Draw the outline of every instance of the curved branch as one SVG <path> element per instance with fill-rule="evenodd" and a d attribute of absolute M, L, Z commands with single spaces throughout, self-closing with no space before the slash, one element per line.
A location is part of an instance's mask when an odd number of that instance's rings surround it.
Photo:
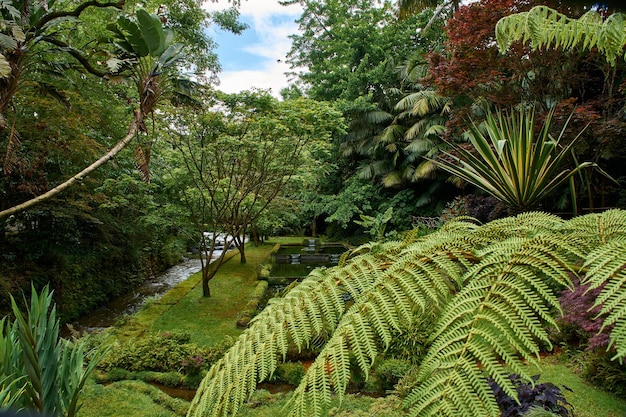
<path fill-rule="evenodd" d="M 31 208 L 57 195 L 78 181 L 81 180 L 107 162 L 112 159 L 123 149 L 129 144 L 139 131 L 139 127 L 143 121 L 143 115 L 136 109 L 134 119 L 131 124 L 127 135 L 116 144 L 113 148 L 100 158 L 84 169 L 61 184 L 55 187 L 43 194 L 17 205 L 0 212 L 0 220 L 4 219 L 10 216 Z"/>
<path fill-rule="evenodd" d="M 64 17 L 79 17 L 82 12 L 89 7 L 93 7 L 104 8 L 113 7 L 122 10 L 125 4 L 125 0 L 121 0 L 117 2 L 109 2 L 101 3 L 96 0 L 92 0 L 81 4 L 75 9 L 72 11 L 58 11 L 50 13 L 42 17 L 37 24 L 33 26 L 34 31 L 37 32 L 48 23 L 56 19 Z"/>
<path fill-rule="evenodd" d="M 103 78 L 109 74 L 108 72 L 102 71 L 92 66 L 88 60 L 82 53 L 82 52 L 66 43 L 57 39 L 46 37 L 41 39 L 46 42 L 59 47 L 64 48 L 64 51 L 68 53 L 76 59 L 87 72 L 98 77 Z"/>

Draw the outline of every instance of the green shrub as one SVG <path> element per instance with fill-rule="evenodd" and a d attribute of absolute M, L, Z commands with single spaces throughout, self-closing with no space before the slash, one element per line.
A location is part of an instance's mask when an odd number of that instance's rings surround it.
<path fill-rule="evenodd" d="M 402 401 L 399 397 L 392 395 L 386 397 L 378 398 L 370 405 L 367 411 L 355 409 L 349 406 L 348 401 L 340 407 L 334 407 L 329 410 L 328 415 L 330 417 L 369 417 L 373 416 L 380 417 L 398 417 L 408 415 L 402 411 Z"/>
<path fill-rule="evenodd" d="M 279 364 L 271 380 L 273 382 L 278 382 L 285 383 L 297 386 L 300 382 L 306 372 L 306 370 L 301 362 L 288 362 Z"/>
<path fill-rule="evenodd" d="M 160 337 L 171 339 L 177 342 L 177 343 L 184 344 L 189 343 L 191 339 L 191 333 L 188 331 L 173 331 L 169 332 L 161 332 Z"/>
<path fill-rule="evenodd" d="M 603 351 L 598 350 L 585 353 L 582 361 L 583 369 L 582 376 L 594 385 L 603 389 L 614 393 L 620 396 L 626 395 L 626 364 L 616 360 L 611 360 L 611 352 L 607 353 Z"/>
<path fill-rule="evenodd" d="M 434 316 L 426 314 L 417 314 L 413 319 L 409 325 L 406 325 L 398 331 L 396 331 L 390 345 L 386 351 L 386 356 L 410 361 L 411 363 L 416 364 L 420 363 L 427 350 L 428 338 L 436 321 Z"/>
<path fill-rule="evenodd" d="M 146 382 L 155 382 L 163 385 L 169 387 L 175 387 L 180 386 L 183 380 L 183 374 L 176 372 L 158 372 L 148 371 L 144 372 L 138 373 L 138 378 Z"/>
<path fill-rule="evenodd" d="M 266 405 L 274 403 L 284 396 L 281 394 L 273 394 L 268 391 L 264 389 L 257 389 L 251 396 L 248 400 L 247 406 L 251 408 L 255 408 L 262 405 Z"/>
<path fill-rule="evenodd" d="M 183 362 L 193 356 L 215 356 L 193 344 L 183 342 L 189 338 L 187 334 L 169 333 L 152 334 L 134 341 L 129 341 L 115 346 L 101 363 L 103 369 L 121 368 L 131 371 L 177 372 L 183 368 Z"/>
<path fill-rule="evenodd" d="M 412 364 L 408 360 L 396 359 L 386 359 L 380 362 L 380 364 L 376 365 L 374 369 L 375 375 L 380 381 L 382 390 L 392 390 L 396 385 L 412 368 Z"/>
<path fill-rule="evenodd" d="M 263 264 L 261 265 L 260 266 L 260 270 L 258 275 L 259 277 L 259 279 L 266 279 L 270 276 L 273 264 Z"/>
<path fill-rule="evenodd" d="M 99 382 L 112 382 L 124 380 L 131 380 L 136 379 L 136 375 L 132 372 L 124 369 L 118 368 L 110 368 L 100 379 L 99 377 Z"/>
<path fill-rule="evenodd" d="M 397 395 L 403 398 L 410 394 L 417 386 L 419 383 L 417 376 L 418 374 L 418 366 L 413 366 L 398 382 L 395 386 L 395 391 Z"/>
<path fill-rule="evenodd" d="M 193 374 L 188 374 L 184 376 L 182 383 L 185 388 L 193 389 L 197 389 L 199 386 L 202 380 L 206 374 L 206 371 L 201 371 L 201 372 Z"/>

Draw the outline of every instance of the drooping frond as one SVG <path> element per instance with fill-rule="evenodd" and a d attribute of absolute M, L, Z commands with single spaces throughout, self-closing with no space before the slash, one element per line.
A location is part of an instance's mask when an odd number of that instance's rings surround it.
<path fill-rule="evenodd" d="M 220 415 L 234 415 L 248 396 L 255 390 L 257 382 L 267 379 L 277 367 L 280 357 L 285 358 L 290 343 L 301 349 L 310 346 L 313 339 L 324 332 L 332 334 L 345 310 L 345 295 L 357 301 L 375 281 L 385 264 L 376 259 L 374 255 L 367 253 L 346 262 L 345 266 L 331 270 L 318 269 L 311 273 L 300 285 L 288 292 L 285 297 L 270 305 L 252 321 L 250 326 L 221 360 L 213 366 L 201 385 L 188 413 L 189 416 Z"/>
<path fill-rule="evenodd" d="M 522 361 L 536 362 L 539 352 L 538 340 L 551 344 L 544 326 L 546 322 L 555 325 L 551 315 L 551 309 L 560 307 L 557 298 L 549 286 L 549 282 L 568 283 L 568 270 L 560 256 L 559 240 L 543 235 L 539 235 L 531 239 L 511 238 L 490 246 L 477 254 L 483 260 L 468 271 L 465 278 L 467 284 L 443 313 L 432 336 L 432 345 L 420 368 L 418 378 L 423 383 L 406 399 L 413 416 L 498 416 L 500 411 L 486 379 L 487 375 L 495 380 L 510 396 L 515 397 L 515 387 L 507 376 L 512 372 L 530 380 Z"/>
<path fill-rule="evenodd" d="M 609 348 L 614 347 L 617 351 L 615 358 L 623 359 L 626 353 L 626 238 L 620 237 L 600 247 L 591 253 L 585 267 L 590 268 L 582 283 L 590 283 L 590 290 L 603 286 L 601 292 L 597 298 L 594 307 L 601 306 L 600 315 L 606 315 L 603 324 L 603 329 L 610 326 L 615 326 L 611 331 Z"/>
<path fill-rule="evenodd" d="M 456 280 L 475 260 L 471 248 L 477 243 L 464 233 L 476 229 L 476 224 L 457 222 L 438 235 L 430 235 L 405 246 L 398 255 L 396 261 L 382 272 L 374 284 L 345 313 L 332 336 L 309 369 L 287 406 L 291 416 L 301 417 L 321 414 L 329 406 L 333 392 L 342 399 L 351 375 L 349 357 L 353 358 L 360 370 L 367 376 L 377 356 L 390 345 L 394 331 L 398 331 L 413 319 L 413 311 L 417 308 L 421 311 L 438 311 L 450 293 L 458 287 Z"/>
<path fill-rule="evenodd" d="M 410 232 L 403 241 L 367 243 L 356 249 L 336 267 L 316 270 L 282 299 L 275 299 L 260 313 L 227 354 L 210 370 L 190 408 L 188 416 L 219 416 L 234 415 L 259 382 L 269 377 L 290 348 L 302 349 L 320 341 L 321 350 L 291 399 L 288 408 L 292 416 L 322 416 L 333 395 L 343 398 L 354 365 L 367 377 L 375 360 L 417 314 L 438 317 L 430 336 L 428 351 L 419 368 L 419 386 L 406 398 L 410 413 L 415 416 L 496 416 L 500 413 L 486 379 L 493 378 L 511 397 L 517 394 L 507 375 L 514 372 L 527 377 L 523 362 L 538 363 L 539 345 L 551 345 L 545 329 L 547 325 L 555 325 L 554 314 L 560 310 L 555 290 L 570 285 L 570 277 L 582 270 L 587 271 L 585 280 L 593 287 L 603 287 L 597 302 L 607 316 L 606 326 L 612 326 L 611 341 L 621 359 L 626 353 L 625 321 L 626 309 L 626 211 L 614 210 L 565 221 L 551 214 L 533 212 L 505 218 L 480 226 L 470 221 L 458 220 L 446 223 L 437 231 L 425 236 Z"/>
<path fill-rule="evenodd" d="M 589 254 L 583 268 L 587 270 L 582 282 L 590 285 L 589 289 L 601 288 L 601 292 L 596 299 L 594 307 L 601 306 L 600 315 L 606 315 L 603 324 L 603 329 L 614 325 L 610 333 L 610 341 L 609 348 L 613 347 L 617 350 L 614 358 L 622 360 L 626 354 L 626 238 L 623 222 L 620 227 L 620 220 L 624 222 L 623 211 L 612 210 L 595 216 L 602 231 L 601 237 L 605 244 L 598 245 Z"/>
<path fill-rule="evenodd" d="M 501 52 L 506 52 L 514 41 L 530 41 L 531 48 L 535 49 L 544 47 L 569 49 L 580 47 L 584 50 L 596 48 L 606 57 L 607 61 L 614 65 L 618 57 L 624 57 L 624 46 L 626 46 L 626 27 L 623 14 L 619 13 L 612 14 L 604 21 L 598 12 L 591 10 L 578 19 L 572 19 L 546 6 L 535 6 L 530 11 L 514 14 L 503 18 L 496 24 L 496 39 Z"/>
<path fill-rule="evenodd" d="M 468 223 L 449 232 L 428 236 L 410 244 L 400 242 L 387 246 L 384 252 L 372 251 L 356 256 L 341 267 L 315 271 L 282 299 L 272 303 L 252 321 L 251 325 L 232 348 L 211 370 L 201 385 L 188 414 L 190 416 L 235 414 L 243 402 L 254 390 L 257 382 L 267 379 L 275 369 L 281 356 L 285 357 L 289 345 L 293 344 L 299 349 L 309 346 L 315 337 L 324 333 L 335 335 L 323 350 L 317 363 L 302 383 L 300 390 L 308 400 L 297 402 L 298 395 L 293 397 L 298 407 L 293 408 L 294 416 L 311 405 L 314 411 L 322 410 L 330 391 L 340 392 L 344 376 L 333 376 L 334 382 L 315 370 L 322 366 L 322 358 L 327 355 L 336 367 L 345 353 L 336 350 L 343 346 L 357 356 L 360 367 L 366 372 L 378 351 L 374 346 L 373 338 L 388 342 L 390 330 L 397 327 L 400 321 L 410 320 L 412 308 L 417 304 L 426 306 L 441 301 L 446 293 L 457 286 L 452 282 L 471 261 L 458 262 L 459 258 L 472 257 L 471 249 L 476 243 L 463 232 L 477 227 Z M 344 298 L 347 293 L 354 304 L 347 313 Z M 341 343 L 337 335 L 352 334 L 350 341 Z M 369 336 L 361 332 L 367 328 L 373 330 Z M 365 306 L 370 315 L 364 315 L 361 309 Z M 393 255 L 398 247 L 402 247 L 398 255 Z M 368 347 L 356 349 L 366 342 Z"/>

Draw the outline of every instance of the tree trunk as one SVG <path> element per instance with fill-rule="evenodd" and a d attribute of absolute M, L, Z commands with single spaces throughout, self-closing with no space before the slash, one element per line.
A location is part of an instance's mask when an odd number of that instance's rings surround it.
<path fill-rule="evenodd" d="M 226 254 L 226 250 L 224 250 L 218 258 L 211 262 L 210 257 L 208 252 L 207 255 L 207 260 L 205 264 L 203 264 L 202 271 L 202 281 L 203 297 L 210 297 L 209 281 L 214 278 L 218 271 L 220 267 L 224 262 Z M 210 254 L 214 253 L 211 249 Z"/>
<path fill-rule="evenodd" d="M 258 247 L 260 243 L 259 235 L 257 230 L 256 227 L 253 227 L 252 231 L 253 237 L 253 242 L 255 247 Z"/>
<path fill-rule="evenodd" d="M 246 264 L 247 262 L 245 254 L 245 239 L 244 242 L 240 242 L 240 244 L 238 247 L 238 249 L 240 253 L 240 263 L 242 264 Z"/>
<path fill-rule="evenodd" d="M 203 297 L 210 297 L 210 291 L 209 282 L 212 277 L 213 276 L 209 277 L 209 265 L 207 265 L 203 268 L 202 273 L 202 285 Z"/>
<path fill-rule="evenodd" d="M 0 220 L 4 219 L 10 216 L 29 209 L 55 196 L 71 186 L 77 181 L 81 180 L 107 162 L 112 159 L 123 149 L 128 145 L 139 131 L 139 127 L 143 122 L 143 116 L 139 110 L 135 110 L 135 115 L 128 132 L 126 136 L 121 140 L 108 152 L 103 156 L 74 176 L 43 194 L 29 200 L 25 202 L 4 210 L 0 211 Z"/>
<path fill-rule="evenodd" d="M 317 215 L 314 215 L 313 218 L 311 225 L 311 236 L 314 238 L 318 237 L 317 236 L 317 225 L 316 227 L 317 219 Z"/>

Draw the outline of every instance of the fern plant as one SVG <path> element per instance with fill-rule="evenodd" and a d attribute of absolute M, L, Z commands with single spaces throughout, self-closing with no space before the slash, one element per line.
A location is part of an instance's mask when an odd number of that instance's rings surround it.
<path fill-rule="evenodd" d="M 422 237 L 410 232 L 405 240 L 368 244 L 358 248 L 336 268 L 316 270 L 283 298 L 273 301 L 251 324 L 224 357 L 213 366 L 202 383 L 188 411 L 188 416 L 234 416 L 259 382 L 268 379 L 285 358 L 290 347 L 321 346 L 321 351 L 286 406 L 291 416 L 321 416 L 328 409 L 332 395 L 343 398 L 354 363 L 367 376 L 376 358 L 389 346 L 392 339 L 421 312 L 438 318 L 429 340 L 428 352 L 420 364 L 417 387 L 406 397 L 405 405 L 411 416 L 499 416 L 499 409 L 487 379 L 493 380 L 511 397 L 516 398 L 516 388 L 508 376 L 513 371 L 529 382 L 525 362 L 539 364 L 540 346 L 550 346 L 545 325 L 554 325 L 559 309 L 556 291 L 571 284 L 571 276 L 583 274 L 592 287 L 605 284 L 597 299 L 609 315 L 607 321 L 616 324 L 610 335 L 618 359 L 626 355 L 625 275 L 622 268 L 626 265 L 626 211 L 614 210 L 565 221 L 549 214 L 532 212 L 491 222 L 481 226 L 465 219 L 448 222 L 437 232 Z"/>
<path fill-rule="evenodd" d="M 605 21 L 597 11 L 591 10 L 577 19 L 570 18 L 546 6 L 536 6 L 529 11 L 515 14 L 505 17 L 496 24 L 496 38 L 500 51 L 505 53 L 514 41 L 529 41 L 532 48 L 552 47 L 567 49 L 579 47 L 586 51 L 595 48 L 603 54 L 611 65 L 615 65 L 617 58 L 626 58 L 623 50 L 626 45 L 626 28 L 625 15 L 621 13 L 613 13 Z"/>

